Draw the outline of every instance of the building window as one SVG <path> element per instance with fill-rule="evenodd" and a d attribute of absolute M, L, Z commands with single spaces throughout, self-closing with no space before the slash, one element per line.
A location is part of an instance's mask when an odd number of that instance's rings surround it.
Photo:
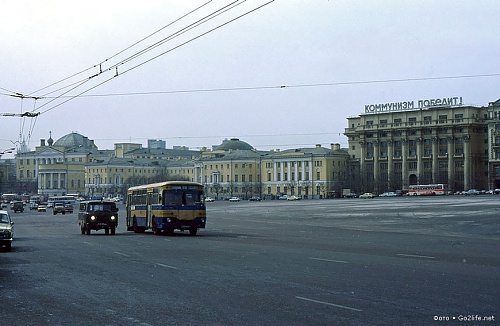
<path fill-rule="evenodd" d="M 446 123 L 447 121 L 447 115 L 439 115 L 438 118 L 439 123 Z"/>

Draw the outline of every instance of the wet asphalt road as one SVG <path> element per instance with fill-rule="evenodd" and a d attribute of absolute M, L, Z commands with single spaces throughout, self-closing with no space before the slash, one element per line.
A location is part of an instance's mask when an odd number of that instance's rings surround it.
<path fill-rule="evenodd" d="M 12 214 L 15 224 L 15 240 L 11 252 L 0 251 L 0 300 L 2 325 L 327 325 L 405 324 L 413 325 L 450 323 L 475 324 L 484 319 L 480 324 L 491 325 L 498 323 L 500 302 L 500 196 L 483 195 L 474 197 L 377 198 L 372 200 L 346 199 L 303 201 L 221 202 L 207 203 L 208 226 L 194 237 L 178 232 L 172 236 L 125 232 L 124 205 L 120 206 L 120 223 L 114 236 L 95 231 L 89 236 L 81 235 L 75 214 L 55 215 L 28 211 Z"/>

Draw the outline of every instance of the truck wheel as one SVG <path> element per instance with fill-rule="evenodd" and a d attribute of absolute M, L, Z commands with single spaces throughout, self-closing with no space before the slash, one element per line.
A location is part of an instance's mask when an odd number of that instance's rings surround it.
<path fill-rule="evenodd" d="M 115 235 L 116 229 L 114 226 L 112 227 L 111 228 L 111 235 Z"/>
<path fill-rule="evenodd" d="M 91 234 L 91 230 L 90 227 L 85 226 L 86 231 L 86 235 L 90 235 Z"/>
<path fill-rule="evenodd" d="M 11 251 L 11 243 L 10 242 L 6 244 L 6 249 L 7 251 Z"/>
<path fill-rule="evenodd" d="M 191 228 L 190 227 L 189 232 L 191 236 L 196 236 L 198 229 L 196 228 Z"/>
<path fill-rule="evenodd" d="M 84 235 L 86 230 L 84 225 L 82 225 L 84 224 L 80 225 L 81 229 L 81 234 Z"/>

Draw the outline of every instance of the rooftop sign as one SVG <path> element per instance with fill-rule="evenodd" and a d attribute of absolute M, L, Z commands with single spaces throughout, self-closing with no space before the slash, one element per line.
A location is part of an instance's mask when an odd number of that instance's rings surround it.
<path fill-rule="evenodd" d="M 462 97 L 450 97 L 448 98 L 444 98 L 420 100 L 417 101 L 417 106 L 415 106 L 415 101 L 391 102 L 393 103 L 375 104 L 365 105 L 365 113 L 369 114 L 376 113 L 399 111 L 419 109 L 423 109 L 435 107 L 452 106 L 461 106 L 463 102 L 462 101 Z"/>

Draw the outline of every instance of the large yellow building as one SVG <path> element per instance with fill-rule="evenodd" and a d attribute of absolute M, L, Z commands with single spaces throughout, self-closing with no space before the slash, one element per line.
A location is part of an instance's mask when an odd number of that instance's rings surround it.
<path fill-rule="evenodd" d="M 331 148 L 324 148 L 317 144 L 314 148 L 302 148 L 280 151 L 258 151 L 248 144 L 235 138 L 225 141 L 213 151 L 203 152 L 200 161 L 202 165 L 202 180 L 206 187 L 206 192 L 218 198 L 225 198 L 233 196 L 238 196 L 245 199 L 253 195 L 257 195 L 269 199 L 273 199 L 283 195 L 294 195 L 303 198 L 325 198 L 329 196 L 339 196 L 344 188 L 349 188 L 348 165 L 349 157 L 347 151 L 340 149 L 340 145 L 332 143 Z"/>

